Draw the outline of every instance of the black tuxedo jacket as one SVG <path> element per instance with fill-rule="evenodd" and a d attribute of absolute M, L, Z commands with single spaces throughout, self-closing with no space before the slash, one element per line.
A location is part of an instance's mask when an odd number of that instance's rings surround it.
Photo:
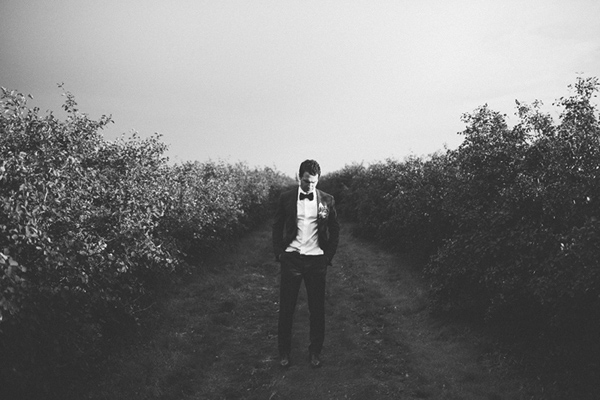
<path fill-rule="evenodd" d="M 292 190 L 282 193 L 277 206 L 272 229 L 272 234 L 273 246 L 276 259 L 284 252 L 289 245 L 297 237 L 297 211 L 298 189 L 297 187 Z M 317 219 L 318 227 L 318 240 L 319 246 L 323 251 L 330 265 L 337 250 L 340 226 L 337 218 L 334 197 L 316 188 L 316 199 L 318 206 L 318 215 Z"/>

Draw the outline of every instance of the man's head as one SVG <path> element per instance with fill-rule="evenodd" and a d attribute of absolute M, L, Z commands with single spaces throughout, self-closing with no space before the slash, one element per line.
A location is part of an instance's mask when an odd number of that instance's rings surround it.
<path fill-rule="evenodd" d="M 303 191 L 308 193 L 314 191 L 318 182 L 319 178 L 321 174 L 321 170 L 319 165 L 317 161 L 313 160 L 306 160 L 300 164 L 299 173 L 300 186 Z"/>

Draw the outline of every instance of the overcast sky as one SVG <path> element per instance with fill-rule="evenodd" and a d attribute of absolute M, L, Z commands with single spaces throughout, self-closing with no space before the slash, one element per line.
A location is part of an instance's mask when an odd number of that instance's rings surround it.
<path fill-rule="evenodd" d="M 158 131 L 170 146 L 168 154 L 172 162 L 217 160 L 246 162 L 251 166 L 270 166 L 293 177 L 299 163 L 306 158 L 317 159 L 326 173 L 355 162 L 371 162 L 414 155 L 421 156 L 461 144 L 462 115 L 485 103 L 514 119 L 514 99 L 527 103 L 540 98 L 549 108 L 556 99 L 569 93 L 567 87 L 579 76 L 600 77 L 600 0 L 501 0 L 338 1 L 182 0 L 159 1 L 145 0 L 0 0 L 0 85 L 35 97 L 29 104 L 58 113 L 63 100 L 58 82 L 75 95 L 81 110 L 94 119 L 111 113 L 115 122 L 104 132 L 107 140 L 134 130 L 146 137 Z"/>

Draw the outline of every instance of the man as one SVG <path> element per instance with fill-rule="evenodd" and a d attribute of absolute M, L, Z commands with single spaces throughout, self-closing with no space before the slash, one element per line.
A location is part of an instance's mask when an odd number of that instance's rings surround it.
<path fill-rule="evenodd" d="M 275 215 L 272 232 L 273 246 L 276 259 L 281 265 L 280 298 L 278 329 L 278 345 L 281 367 L 290 366 L 290 359 L 293 317 L 299 290 L 303 279 L 305 285 L 310 316 L 310 333 L 309 360 L 312 367 L 317 368 L 322 365 L 320 356 L 324 341 L 325 327 L 325 298 L 326 272 L 337 250 L 340 229 L 333 196 L 315 188 L 322 173 L 319 164 L 313 160 L 305 160 L 299 167 L 299 187 L 281 194 Z"/>

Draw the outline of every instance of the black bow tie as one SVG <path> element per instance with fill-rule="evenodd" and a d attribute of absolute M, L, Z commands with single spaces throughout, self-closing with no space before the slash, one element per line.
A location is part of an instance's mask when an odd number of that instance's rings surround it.
<path fill-rule="evenodd" d="M 313 193 L 306 194 L 302 193 L 300 193 L 299 198 L 300 200 L 307 199 L 310 201 L 312 201 L 314 197 Z"/>

